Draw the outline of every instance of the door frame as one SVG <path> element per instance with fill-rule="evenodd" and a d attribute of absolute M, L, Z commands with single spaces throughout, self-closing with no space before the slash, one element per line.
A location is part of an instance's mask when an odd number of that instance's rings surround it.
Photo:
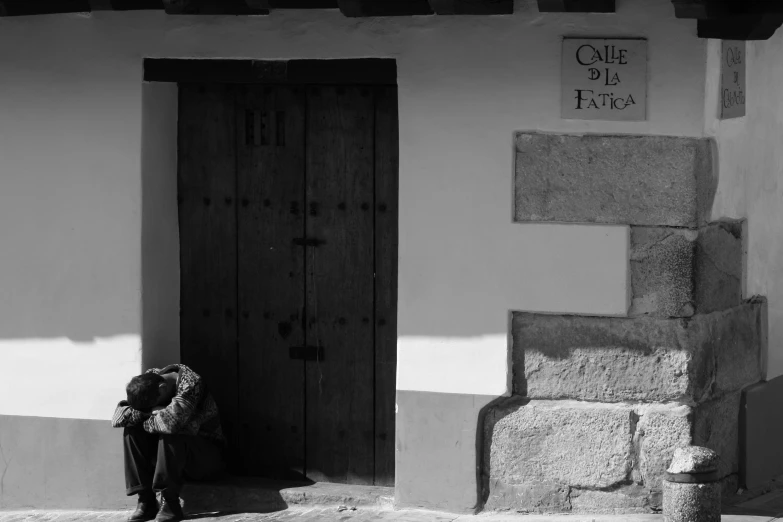
<path fill-rule="evenodd" d="M 387 311 L 381 323 L 382 328 L 393 334 L 393 342 L 384 348 L 387 365 L 389 354 L 393 357 L 395 382 L 397 358 L 396 344 L 397 334 L 398 269 L 399 215 L 399 153 L 397 84 L 396 61 L 392 59 L 373 58 L 357 59 L 293 60 L 199 59 L 144 58 L 144 82 L 244 84 L 309 85 L 356 85 L 392 87 L 394 104 L 392 128 L 395 135 L 393 140 L 389 167 L 384 169 L 384 174 L 388 175 L 381 189 L 386 192 L 380 196 L 389 203 L 379 210 L 385 213 L 388 226 L 383 230 L 384 256 L 387 262 L 380 269 L 376 257 L 375 270 L 387 274 L 386 281 L 375 281 L 385 287 L 385 307 Z M 394 459 L 395 435 L 380 443 L 385 448 L 380 448 L 376 438 L 375 464 L 375 476 L 379 478 L 379 450 L 387 457 L 387 461 L 380 464 L 381 468 L 391 472 L 391 480 L 377 485 L 393 485 L 395 464 Z M 380 412 L 377 402 L 373 413 L 376 417 Z M 378 339 L 376 335 L 375 347 L 377 353 Z M 393 395 L 397 387 L 392 383 Z"/>

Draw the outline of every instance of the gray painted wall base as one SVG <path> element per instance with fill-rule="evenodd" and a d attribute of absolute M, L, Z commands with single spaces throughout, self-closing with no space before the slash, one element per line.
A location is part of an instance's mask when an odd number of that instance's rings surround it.
<path fill-rule="evenodd" d="M 128 509 L 134 507 L 136 499 L 125 496 L 122 444 L 122 431 L 112 428 L 108 420 L 89 420 L 10 416 L 0 415 L 0 474 L 3 478 L 0 490 L 0 509 Z"/>
<path fill-rule="evenodd" d="M 769 381 L 759 383 L 743 391 L 740 420 L 740 483 L 749 490 L 767 484 L 773 479 L 783 474 L 783 416 L 783 375 Z"/>
<path fill-rule="evenodd" d="M 474 513 L 478 507 L 477 472 L 478 464 L 476 447 L 482 447 L 481 414 L 496 397 L 484 395 L 456 394 L 397 390 L 397 415 L 395 507 L 399 509 L 411 508 L 460 513 Z"/>

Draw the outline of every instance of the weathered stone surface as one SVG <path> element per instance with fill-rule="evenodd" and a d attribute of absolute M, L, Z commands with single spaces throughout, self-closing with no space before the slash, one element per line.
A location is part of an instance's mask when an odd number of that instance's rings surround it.
<path fill-rule="evenodd" d="M 488 480 L 489 492 L 486 505 L 488 509 L 512 508 L 529 511 L 568 511 L 567 499 L 569 487 L 605 488 L 627 482 L 632 466 L 632 411 L 626 406 L 587 404 L 574 401 L 529 401 L 516 397 L 494 407 L 487 414 L 485 424 L 484 472 Z"/>
<path fill-rule="evenodd" d="M 710 361 L 706 356 L 688 343 L 687 321 L 644 318 L 635 319 L 518 313 L 513 315 L 513 378 L 516 392 L 534 398 L 546 399 L 567 398 L 610 402 L 627 401 L 658 401 L 677 400 L 687 397 L 701 398 L 708 392 L 711 379 Z"/>
<path fill-rule="evenodd" d="M 660 507 L 661 480 L 675 448 L 690 445 L 693 419 L 690 407 L 670 404 L 611 404 L 570 401 L 539 401 L 513 397 L 491 408 L 485 419 L 482 471 L 488 510 L 507 509 L 534 512 L 580 512 L 611 513 L 647 512 Z"/>
<path fill-rule="evenodd" d="M 706 447 L 716 452 L 718 456 L 718 469 L 720 477 L 726 477 L 739 471 L 739 424 L 741 392 L 736 392 L 700 405 L 695 409 L 694 416 L 693 441 L 694 445 Z"/>
<path fill-rule="evenodd" d="M 631 251 L 630 256 L 632 299 L 629 316 L 651 315 L 659 317 L 689 317 L 695 313 L 694 274 L 695 240 L 698 232 L 686 229 L 654 227 L 631 227 Z"/>
<path fill-rule="evenodd" d="M 744 223 L 740 221 L 720 221 L 703 228 L 699 231 L 696 243 L 695 296 L 697 313 L 706 313 L 730 308 L 738 305 L 742 298 L 742 287 L 744 248 L 743 237 Z"/>
<path fill-rule="evenodd" d="M 588 222 L 659 226 L 697 227 L 706 222 L 714 199 L 717 180 L 713 173 L 714 143 L 708 139 L 655 136 L 565 135 L 519 132 L 516 137 L 515 221 Z"/>
<path fill-rule="evenodd" d="M 692 440 L 691 433 L 693 422 L 693 417 L 691 408 L 684 406 L 665 406 L 651 405 L 638 407 L 637 412 L 639 419 L 635 436 L 637 440 L 636 444 L 639 450 L 638 474 L 634 477 L 653 490 L 660 490 L 665 472 L 677 448 L 689 446 Z"/>
<path fill-rule="evenodd" d="M 514 484 L 509 484 L 499 481 L 493 481 L 490 487 L 490 495 L 484 508 L 489 511 L 511 509 L 521 512 L 546 513 L 558 513 L 571 511 L 570 487 L 548 481 L 544 481 L 536 483 Z"/>
<path fill-rule="evenodd" d="M 573 399 L 610 402 L 629 401 L 678 401 L 694 405 L 713 396 L 735 391 L 760 380 L 760 362 L 762 301 L 753 301 L 729 310 L 696 316 L 688 319 L 628 318 L 561 316 L 546 314 L 515 313 L 512 322 L 513 345 L 512 352 L 514 393 L 537 399 Z"/>
<path fill-rule="evenodd" d="M 485 416 L 482 458 L 482 486 L 487 510 L 509 509 L 526 512 L 566 512 L 625 513 L 650 511 L 660 508 L 665 472 L 672 462 L 677 449 L 698 445 L 716 452 L 720 458 L 718 468 L 722 483 L 736 477 L 738 442 L 739 392 L 694 407 L 674 404 L 613 404 L 573 401 L 532 400 L 520 397 L 511 397 L 491 407 Z"/>
<path fill-rule="evenodd" d="M 714 313 L 704 316 L 705 320 L 693 322 L 694 337 L 704 340 L 702 346 L 706 352 L 714 354 L 715 362 L 715 381 L 712 389 L 715 396 L 740 390 L 749 385 L 760 381 L 762 377 L 760 360 L 765 332 L 762 328 L 766 308 L 764 299 L 755 299 L 749 303 L 729 310 Z"/>
<path fill-rule="evenodd" d="M 691 473 L 702 473 L 716 471 L 718 470 L 719 456 L 714 450 L 699 446 L 686 446 L 675 449 L 672 459 L 667 471 L 674 474 Z"/>
<path fill-rule="evenodd" d="M 629 316 L 649 315 L 659 317 L 689 317 L 696 313 L 702 314 L 734 307 L 741 304 L 743 265 L 742 222 L 715 222 L 698 230 L 664 227 L 631 227 L 631 252 L 630 256 L 632 301 Z"/>
<path fill-rule="evenodd" d="M 721 482 L 716 482 L 705 484 L 689 484 L 664 482 L 663 497 L 663 512 L 665 519 L 669 522 L 721 522 Z"/>
<path fill-rule="evenodd" d="M 493 453 L 490 461 L 492 476 L 513 483 L 531 479 L 543 481 L 549 480 L 574 486 L 599 488 L 611 486 L 627 479 L 631 464 L 629 457 L 631 444 L 631 410 L 625 406 L 586 404 L 574 401 L 532 401 L 515 409 L 512 415 L 497 417 L 493 427 L 492 438 Z M 527 444 L 520 444 L 520 439 L 524 439 Z M 514 465 L 525 462 L 523 466 Z"/>
<path fill-rule="evenodd" d="M 738 474 L 731 474 L 721 479 L 720 483 L 721 483 L 722 496 L 729 498 L 736 496 L 740 486 L 739 478 Z"/>
<path fill-rule="evenodd" d="M 582 490 L 572 489 L 570 496 L 571 512 L 576 513 L 603 514 L 616 514 L 647 513 L 655 509 L 651 503 L 650 492 L 647 488 L 636 485 L 622 487 L 611 491 Z"/>

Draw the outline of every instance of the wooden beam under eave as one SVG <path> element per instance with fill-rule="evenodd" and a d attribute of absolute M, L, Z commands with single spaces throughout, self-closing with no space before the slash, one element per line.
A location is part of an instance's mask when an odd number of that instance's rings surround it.
<path fill-rule="evenodd" d="M 338 4 L 337 0 L 268 0 L 271 9 L 338 9 Z"/>
<path fill-rule="evenodd" d="M 167 14 L 178 15 L 264 15 L 270 12 L 265 9 L 258 9 L 252 8 L 243 0 L 163 0 L 163 5 Z"/>
<path fill-rule="evenodd" d="M 348 17 L 362 17 L 395 16 L 429 15 L 434 13 L 427 0 L 338 0 L 338 5 L 341 12 Z"/>
<path fill-rule="evenodd" d="M 89 0 L 90 10 L 93 11 L 110 11 L 114 9 L 111 0 Z"/>
<path fill-rule="evenodd" d="M 687 19 L 705 19 L 713 16 L 716 9 L 716 6 L 708 0 L 672 0 L 676 18 Z"/>
<path fill-rule="evenodd" d="M 556 12 L 579 13 L 615 13 L 615 0 L 538 0 L 538 7 L 540 12 Z"/>
<path fill-rule="evenodd" d="M 117 11 L 136 10 L 163 10 L 163 0 L 110 0 L 113 10 Z"/>
<path fill-rule="evenodd" d="M 514 4 L 513 0 L 429 0 L 430 5 L 436 14 L 441 15 L 496 15 L 513 14 L 514 8 Z"/>
<path fill-rule="evenodd" d="M 783 14 L 783 2 L 776 0 L 672 0 L 676 18 L 707 20 L 719 20 L 727 17 L 774 14 Z"/>
<path fill-rule="evenodd" d="M 261 11 L 267 11 L 270 9 L 270 5 L 269 0 L 244 0 L 247 7 L 252 10 Z"/>
<path fill-rule="evenodd" d="M 90 12 L 90 4 L 88 0 L 40 0 L 36 1 L 14 0 L 0 0 L 0 16 L 24 16 L 67 13 L 86 12 Z"/>
<path fill-rule="evenodd" d="M 729 16 L 715 20 L 697 20 L 697 35 L 701 38 L 748 41 L 761 40 L 768 40 L 783 24 L 783 14 L 768 14 L 762 15 Z"/>

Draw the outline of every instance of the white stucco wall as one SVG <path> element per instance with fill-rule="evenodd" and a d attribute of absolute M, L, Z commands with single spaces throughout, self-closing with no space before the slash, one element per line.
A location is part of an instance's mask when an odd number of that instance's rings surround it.
<path fill-rule="evenodd" d="M 533 1 L 517 1 L 516 15 L 505 17 L 437 17 L 349 19 L 334 11 L 277 11 L 266 17 L 176 17 L 157 12 L 124 12 L 0 19 L 0 236 L 2 251 L 0 318 L 0 413 L 107 419 L 128 377 L 140 370 L 142 338 L 155 347 L 154 362 L 176 357 L 177 349 L 176 248 L 161 251 L 163 276 L 142 276 L 142 214 L 159 216 L 163 230 L 147 244 L 165 245 L 174 230 L 175 209 L 164 204 L 172 182 L 155 176 L 173 175 L 171 148 L 156 148 L 148 133 L 160 133 L 161 141 L 171 140 L 171 118 L 149 123 L 171 91 L 142 104 L 142 57 L 198 57 L 266 59 L 392 57 L 398 62 L 400 131 L 399 389 L 495 395 L 506 392 L 508 314 L 510 310 L 613 314 L 626 312 L 628 230 L 624 227 L 512 224 L 513 130 L 662 134 L 699 137 L 704 131 L 705 43 L 695 37 L 695 22 L 675 19 L 670 0 L 625 0 L 613 15 L 539 14 Z M 648 122 L 585 122 L 559 119 L 560 44 L 563 36 L 646 36 L 649 40 Z M 92 383 L 87 393 L 68 378 L 52 378 L 63 370 Z M 144 308 L 153 306 L 155 321 L 142 320 L 142 290 L 148 297 Z M 26 386 L 32 365 L 37 373 L 36 387 Z M 72 394 L 73 401 L 49 401 L 53 395 Z M 169 294 L 152 285 L 168 280 Z"/>
<path fill-rule="evenodd" d="M 721 41 L 711 39 L 708 46 L 707 87 L 705 101 L 705 132 L 717 139 L 719 159 L 719 185 L 713 209 L 713 217 L 748 218 L 746 295 L 765 295 L 768 299 L 769 348 L 767 379 L 783 375 L 783 146 L 783 92 L 780 87 L 783 83 L 783 31 L 779 30 L 768 41 L 746 42 L 746 116 L 722 121 L 718 119 L 718 97 L 720 74 Z"/>

